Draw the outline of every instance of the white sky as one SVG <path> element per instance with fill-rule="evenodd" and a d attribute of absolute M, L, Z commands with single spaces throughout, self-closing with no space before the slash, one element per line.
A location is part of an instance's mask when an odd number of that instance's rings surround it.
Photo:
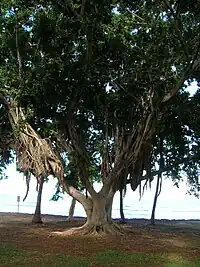
<path fill-rule="evenodd" d="M 199 219 L 200 209 L 199 200 L 194 197 L 195 196 L 186 195 L 187 188 L 185 183 L 181 183 L 179 188 L 174 187 L 172 181 L 166 178 L 163 182 L 162 192 L 158 200 L 156 212 L 156 218 L 161 219 Z M 17 196 L 21 196 L 20 208 L 20 212 L 29 213 L 34 213 L 37 196 L 36 187 L 36 180 L 33 178 L 30 185 L 29 195 L 24 203 L 22 201 L 26 191 L 26 184 L 21 174 L 15 172 L 15 166 L 9 166 L 7 173 L 10 179 L 0 181 L 0 198 L 2 202 L 0 204 L 0 212 L 17 212 Z M 156 184 L 156 179 L 152 182 L 151 189 L 146 190 L 141 200 L 139 200 L 139 189 L 135 192 L 128 188 L 124 201 L 124 212 L 126 218 L 150 218 Z M 56 214 L 67 215 L 71 201 L 71 198 L 67 194 L 63 195 L 63 199 L 56 202 L 50 200 L 55 192 L 56 179 L 51 178 L 48 183 L 44 184 L 42 203 L 42 214 Z M 120 217 L 119 208 L 119 193 L 117 192 L 114 199 L 112 215 L 114 219 Z M 85 213 L 81 204 L 77 203 L 75 210 L 75 216 L 85 216 Z M 101 186 L 96 183 L 95 188 L 98 192 Z"/>
<path fill-rule="evenodd" d="M 5 195 L 3 194 L 15 196 L 20 195 L 22 198 L 25 194 L 26 190 L 26 182 L 22 175 L 15 171 L 15 165 L 13 164 L 8 167 L 6 174 L 10 177 L 0 181 L 0 195 Z M 186 195 L 187 188 L 185 182 L 181 183 L 180 184 L 179 188 L 175 187 L 170 179 L 165 178 L 163 181 L 162 199 L 165 200 L 169 199 L 169 191 L 171 196 L 175 200 L 180 199 L 184 199 L 185 197 L 194 198 L 193 196 Z M 43 197 L 50 199 L 55 192 L 55 188 L 57 181 L 55 178 L 50 178 L 48 183 L 44 185 Z M 152 199 L 152 195 L 155 191 L 156 182 L 156 178 L 155 178 L 150 189 L 146 190 L 144 196 L 145 200 Z M 33 176 L 30 185 L 30 190 L 28 198 L 36 197 L 36 181 Z M 132 199 L 139 200 L 139 190 L 133 193 L 131 189 L 128 189 L 128 195 L 130 194 Z M 95 188 L 98 192 L 102 186 L 99 184 L 95 184 Z"/>

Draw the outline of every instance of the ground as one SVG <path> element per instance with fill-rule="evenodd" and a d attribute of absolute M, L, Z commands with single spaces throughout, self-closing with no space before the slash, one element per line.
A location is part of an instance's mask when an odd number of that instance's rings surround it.
<path fill-rule="evenodd" d="M 40 225 L 31 224 L 32 215 L 24 214 L 4 213 L 0 213 L 0 266 L 103 266 L 175 266 L 186 266 L 190 267 L 195 266 L 200 266 L 200 221 L 171 221 L 165 220 L 157 221 L 155 226 L 150 226 L 148 220 L 129 220 L 128 223 L 121 226 L 130 231 L 122 236 L 94 237 L 58 236 L 53 233 L 65 230 L 73 227 L 82 225 L 84 222 L 84 218 L 78 218 L 73 222 L 68 222 L 66 217 L 60 216 L 51 216 L 47 215 L 43 216 L 44 224 Z"/>

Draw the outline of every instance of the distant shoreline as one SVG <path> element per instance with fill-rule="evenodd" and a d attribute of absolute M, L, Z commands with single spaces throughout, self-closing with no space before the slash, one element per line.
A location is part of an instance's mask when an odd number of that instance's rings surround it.
<path fill-rule="evenodd" d="M 200 219 L 155 219 L 155 222 L 196 222 L 200 223 Z M 6 212 L 0 212 L 0 216 L 26 216 L 30 217 L 34 215 L 30 213 Z M 51 218 L 55 220 L 56 219 L 65 219 L 68 217 L 64 215 L 46 214 L 42 214 L 42 217 Z M 128 218 L 127 217 L 126 222 L 145 222 L 149 222 L 150 220 L 151 219 L 141 218 Z M 86 217 L 76 216 L 72 217 L 76 220 L 86 220 Z M 113 218 L 113 220 L 118 221 L 122 220 L 119 218 Z"/>

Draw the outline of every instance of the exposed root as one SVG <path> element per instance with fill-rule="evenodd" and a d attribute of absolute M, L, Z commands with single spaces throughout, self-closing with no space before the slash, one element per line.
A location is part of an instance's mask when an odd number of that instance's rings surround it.
<path fill-rule="evenodd" d="M 72 223 L 78 221 L 76 219 L 72 217 L 73 218 L 69 217 L 65 220 L 69 223 Z"/>
<path fill-rule="evenodd" d="M 120 222 L 118 223 L 122 224 L 126 224 L 128 223 L 124 220 L 120 220 Z"/>
<path fill-rule="evenodd" d="M 33 224 L 43 224 L 43 221 L 32 221 Z"/>
<path fill-rule="evenodd" d="M 98 225 L 89 223 L 87 223 L 82 226 L 77 228 L 73 228 L 69 230 L 62 232 L 55 232 L 52 234 L 63 236 L 75 236 L 73 235 L 82 236 L 97 236 L 116 235 L 122 235 L 124 234 L 124 230 L 123 229 L 120 225 L 113 223 L 107 223 Z"/>
<path fill-rule="evenodd" d="M 35 219 L 33 216 L 32 223 L 37 224 L 42 224 L 43 223 L 42 219 L 37 217 Z"/>

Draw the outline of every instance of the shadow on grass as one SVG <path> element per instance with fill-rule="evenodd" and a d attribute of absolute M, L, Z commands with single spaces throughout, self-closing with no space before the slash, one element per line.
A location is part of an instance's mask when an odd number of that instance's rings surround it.
<path fill-rule="evenodd" d="M 44 254 L 37 252 L 29 252 L 17 249 L 13 246 L 4 245 L 0 245 L 0 260 L 1 266 L 31 266 L 64 266 L 68 267 L 95 266 L 132 266 L 140 267 L 147 266 L 179 267 L 196 267 L 200 266 L 200 259 L 191 260 L 187 260 L 174 254 L 138 253 L 134 252 L 128 253 L 122 252 L 115 250 L 109 250 L 105 252 L 97 253 L 96 255 L 87 257 L 75 257 L 59 254 L 54 255 L 48 254 Z"/>

